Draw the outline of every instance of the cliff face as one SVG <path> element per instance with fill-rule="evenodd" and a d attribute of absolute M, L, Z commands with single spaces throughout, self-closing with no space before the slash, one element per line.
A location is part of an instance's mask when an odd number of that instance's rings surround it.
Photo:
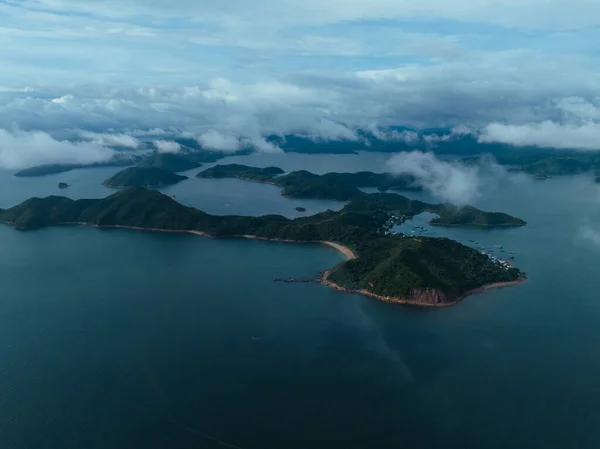
<path fill-rule="evenodd" d="M 412 289 L 408 298 L 407 297 L 407 302 L 412 304 L 433 305 L 441 305 L 449 303 L 454 301 L 453 299 L 449 299 L 444 293 L 439 290 L 431 288 L 426 288 L 424 289 Z"/>

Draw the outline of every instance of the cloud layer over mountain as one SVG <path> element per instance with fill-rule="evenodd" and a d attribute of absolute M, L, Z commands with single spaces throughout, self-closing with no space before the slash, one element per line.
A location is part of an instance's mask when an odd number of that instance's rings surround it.
<path fill-rule="evenodd" d="M 80 151 L 91 151 L 89 158 L 97 157 L 112 146 L 136 150 L 144 140 L 170 141 L 177 136 L 190 136 L 206 147 L 229 152 L 247 144 L 261 151 L 278 151 L 263 138 L 269 134 L 297 133 L 314 139 L 359 140 L 357 129 L 369 129 L 384 139 L 412 139 L 410 134 L 378 130 L 380 126 L 455 127 L 472 131 L 480 141 L 589 150 L 600 149 L 600 72 L 593 45 L 600 37 L 600 6 L 581 0 L 565 3 L 559 0 L 489 0 L 412 2 L 407 0 L 342 1 L 290 0 L 241 1 L 141 0 L 27 0 L 0 3 L 0 13 L 5 19 L 0 30 L 3 63 L 0 69 L 0 129 L 14 140 L 10 152 L 17 153 L 31 132 L 44 132 L 57 142 L 76 139 Z M 176 151 L 175 144 L 156 143 L 160 151 Z M 0 153 L 0 165 L 14 165 L 14 161 L 4 161 Z M 72 152 L 61 152 L 63 159 Z"/>

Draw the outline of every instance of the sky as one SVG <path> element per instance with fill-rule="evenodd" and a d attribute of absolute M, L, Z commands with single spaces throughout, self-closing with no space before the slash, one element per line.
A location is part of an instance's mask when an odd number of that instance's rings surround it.
<path fill-rule="evenodd" d="M 600 149 L 600 0 L 218 0 L 0 0 L 0 166 L 15 168 L 35 161 L 96 161 L 110 156 L 114 144 L 136 149 L 145 138 L 157 139 L 156 147 L 163 151 L 178 151 L 171 138 L 181 135 L 194 138 L 207 148 L 229 151 L 249 143 L 259 151 L 278 151 L 263 138 L 270 133 L 293 133 L 321 139 L 357 140 L 356 129 L 373 129 L 394 125 L 455 128 L 475 134 L 480 141 L 589 150 Z"/>

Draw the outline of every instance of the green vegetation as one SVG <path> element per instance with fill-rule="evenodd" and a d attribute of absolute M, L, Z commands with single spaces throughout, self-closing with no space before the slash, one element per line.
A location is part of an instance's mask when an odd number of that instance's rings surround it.
<path fill-rule="evenodd" d="M 37 177 L 66 172 L 76 169 L 91 168 L 134 165 L 138 159 L 133 155 L 124 156 L 116 157 L 108 161 L 86 164 L 48 164 L 31 167 L 18 172 L 13 176 L 22 177 Z"/>
<path fill-rule="evenodd" d="M 437 213 L 439 214 L 439 218 L 435 218 L 430 221 L 430 224 L 444 226 L 476 226 L 491 227 L 514 226 L 524 226 L 526 222 L 518 218 L 509 215 L 505 213 L 495 212 L 484 212 L 472 206 L 457 206 L 445 204 L 438 207 Z"/>
<path fill-rule="evenodd" d="M 251 181 L 268 182 L 283 188 L 283 195 L 292 198 L 307 198 L 326 199 L 342 201 L 348 201 L 362 194 L 357 188 L 364 187 L 373 187 L 381 191 L 386 191 L 390 189 L 413 190 L 421 190 L 414 186 L 414 178 L 407 176 L 395 175 L 387 173 L 376 173 L 364 171 L 355 173 L 328 173 L 321 175 L 317 175 L 304 170 L 296 171 L 280 176 L 284 171 L 276 167 L 259 168 L 236 164 L 229 165 L 217 165 L 199 173 L 197 177 L 231 177 Z"/>
<path fill-rule="evenodd" d="M 104 185 L 108 187 L 146 186 L 158 187 L 175 184 L 188 178 L 185 176 L 178 175 L 159 168 L 149 167 L 130 167 L 121 171 L 105 181 Z"/>
<path fill-rule="evenodd" d="M 359 258 L 339 265 L 332 270 L 328 280 L 352 290 L 366 290 L 374 294 L 384 297 L 412 298 L 416 302 L 423 304 L 436 304 L 453 301 L 465 293 L 484 285 L 499 282 L 510 282 L 519 279 L 521 272 L 516 268 L 492 262 L 486 255 L 452 240 L 444 238 L 412 238 L 401 236 L 390 236 L 369 241 L 361 249 Z M 429 290 L 435 290 L 435 295 L 427 294 Z"/>
<path fill-rule="evenodd" d="M 201 164 L 192 160 L 185 156 L 179 154 L 169 153 L 159 153 L 155 155 L 139 164 L 142 167 L 152 167 L 175 173 L 189 170 L 197 168 L 201 166 Z"/>
<path fill-rule="evenodd" d="M 230 164 L 228 165 L 216 165 L 197 174 L 197 177 L 202 178 L 234 178 L 256 182 L 272 182 L 274 177 L 285 172 L 277 167 L 271 167 L 261 168 L 253 167 L 237 164 Z"/>
<path fill-rule="evenodd" d="M 450 302 L 472 289 L 491 283 L 517 280 L 521 274 L 518 269 L 500 265 L 477 251 L 447 239 L 415 238 L 399 235 L 390 235 L 389 228 L 397 218 L 394 214 L 411 215 L 423 210 L 437 207 L 396 195 L 383 193 L 370 195 L 364 194 L 354 199 L 339 212 L 329 211 L 306 217 L 290 219 L 277 215 L 257 217 L 235 216 L 214 216 L 193 208 L 183 206 L 160 192 L 139 187 L 129 187 L 103 199 L 90 199 L 74 200 L 57 196 L 30 199 L 17 206 L 0 212 L 0 222 L 9 224 L 20 230 L 30 230 L 48 226 L 73 223 L 81 223 L 100 226 L 118 226 L 179 231 L 199 231 L 215 237 L 229 237 L 251 235 L 262 238 L 298 241 L 333 241 L 349 247 L 358 255 L 358 259 L 345 262 L 333 269 L 329 279 L 347 289 L 364 289 L 379 295 L 405 298 L 428 289 L 436 292 L 436 301 Z M 419 303 L 426 304 L 428 300 L 419 300 Z"/>
<path fill-rule="evenodd" d="M 29 168 L 20 171 L 14 174 L 19 177 L 37 177 L 66 172 L 78 168 L 82 168 L 86 167 L 85 165 L 75 164 L 50 164 L 46 165 L 42 165 Z"/>
<path fill-rule="evenodd" d="M 323 199 L 342 201 L 349 201 L 348 210 L 384 210 L 400 217 L 399 221 L 425 211 L 436 213 L 441 216 L 431 222 L 437 225 L 491 226 L 523 226 L 524 221 L 506 214 L 485 212 L 471 206 L 460 208 L 449 205 L 434 205 L 412 200 L 401 195 L 388 193 L 366 194 L 357 187 L 376 187 L 381 191 L 389 188 L 412 189 L 413 178 L 405 176 L 397 176 L 390 174 L 381 174 L 363 171 L 355 173 L 330 173 L 318 175 L 302 170 L 279 176 L 283 171 L 277 167 L 258 168 L 235 164 L 229 165 L 217 165 L 199 173 L 198 177 L 232 177 L 251 181 L 268 182 L 283 188 L 282 195 L 292 198 Z"/>
<path fill-rule="evenodd" d="M 548 175 L 566 175 L 583 173 L 593 169 L 600 168 L 600 157 L 592 155 L 581 155 L 577 156 L 564 156 L 560 157 L 556 156 L 547 157 L 533 163 L 522 165 L 521 170 L 530 173 L 536 173 Z"/>

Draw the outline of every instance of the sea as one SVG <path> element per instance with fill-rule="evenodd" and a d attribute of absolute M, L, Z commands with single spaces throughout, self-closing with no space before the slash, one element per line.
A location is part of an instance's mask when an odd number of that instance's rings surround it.
<path fill-rule="evenodd" d="M 320 244 L 290 244 L 238 239 L 214 240 L 198 236 L 65 226 L 22 233 L 0 225 L 0 447 L 4 449 L 182 449 L 201 448 L 284 449 L 441 448 L 445 449 L 600 448 L 600 189 L 590 176 L 564 176 L 537 182 L 526 175 L 505 173 L 481 186 L 473 202 L 483 209 L 510 213 L 528 221 L 523 228 L 495 229 L 438 228 L 429 226 L 427 214 L 401 225 L 401 232 L 449 237 L 511 261 L 527 273 L 528 280 L 520 285 L 471 295 L 453 307 L 432 309 L 394 305 L 336 291 L 316 283 L 278 283 L 273 277 L 312 277 L 345 259 L 337 250 Z M 283 199 L 277 187 L 234 180 L 208 180 L 193 177 L 163 191 L 179 201 L 215 214 L 281 214 L 291 217 L 303 215 L 294 208 L 304 206 L 308 214 L 344 206 L 339 202 Z M 57 194 L 98 199 L 114 192 L 101 184 L 119 168 L 77 170 L 41 178 L 17 178 L 7 171 L 0 172 L 0 207 L 8 207 L 30 197 Z M 325 172 L 329 171 L 386 170 L 388 154 L 361 153 L 357 155 L 253 155 L 220 161 Z M 429 201 L 443 200 L 425 192 L 406 195 Z M 57 182 L 68 182 L 72 187 L 58 191 Z"/>

